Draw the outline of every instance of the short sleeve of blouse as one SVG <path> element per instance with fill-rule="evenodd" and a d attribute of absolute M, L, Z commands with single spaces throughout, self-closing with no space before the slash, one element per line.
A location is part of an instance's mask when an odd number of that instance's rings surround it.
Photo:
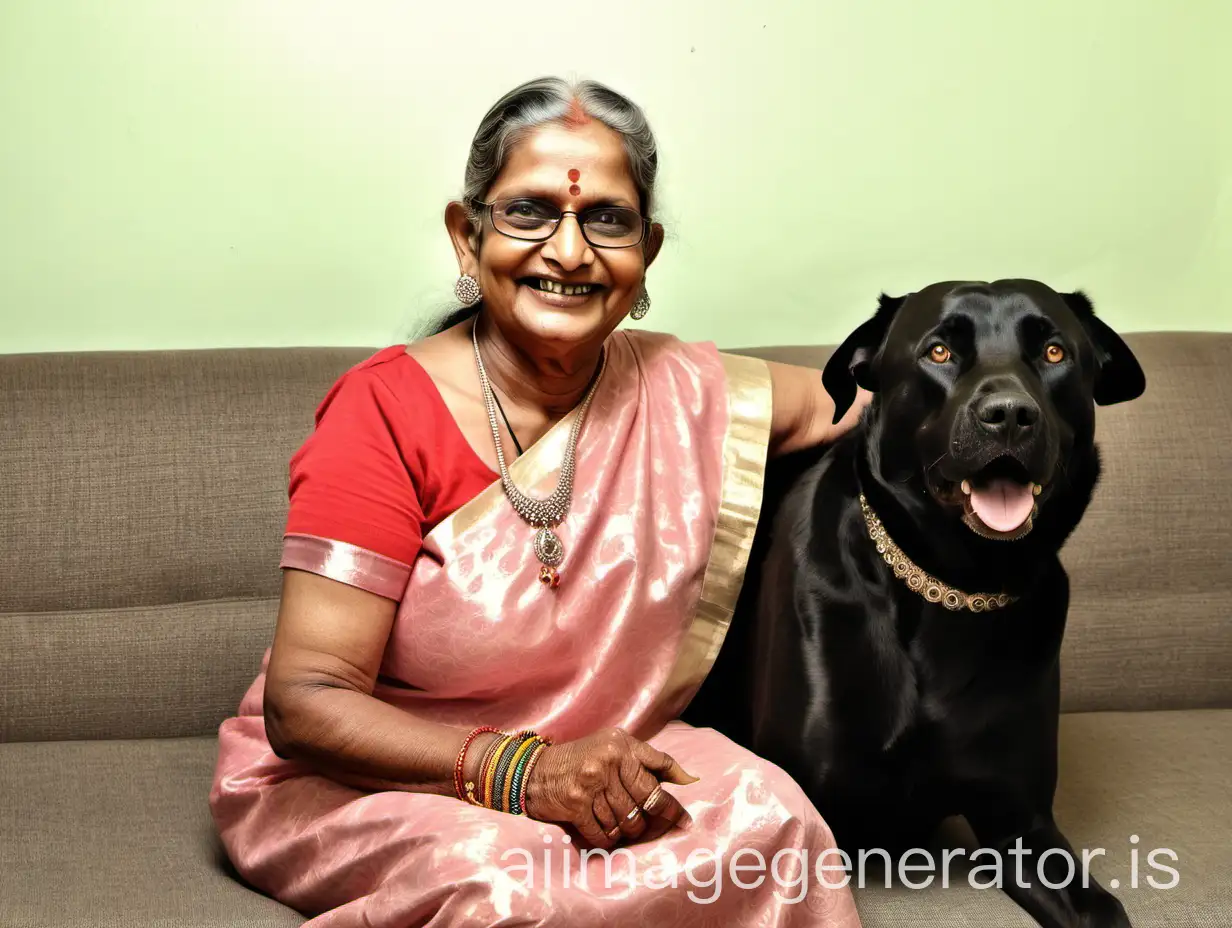
<path fill-rule="evenodd" d="M 420 546 L 423 519 L 417 477 L 408 464 L 419 456 L 406 454 L 401 446 L 413 432 L 410 413 L 374 368 L 361 366 L 348 371 L 333 385 L 316 410 L 314 431 L 290 459 L 289 508 L 280 566 L 310 571 L 400 601 Z"/>

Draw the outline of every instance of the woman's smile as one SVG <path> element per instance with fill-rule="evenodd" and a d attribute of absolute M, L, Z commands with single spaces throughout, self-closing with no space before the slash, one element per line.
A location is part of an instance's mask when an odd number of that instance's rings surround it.
<path fill-rule="evenodd" d="M 555 279 L 543 277 L 525 277 L 518 280 L 519 289 L 527 291 L 530 297 L 548 306 L 555 308 L 573 308 L 585 305 L 589 300 L 600 297 L 604 289 L 601 285 L 590 283 L 566 283 Z"/>

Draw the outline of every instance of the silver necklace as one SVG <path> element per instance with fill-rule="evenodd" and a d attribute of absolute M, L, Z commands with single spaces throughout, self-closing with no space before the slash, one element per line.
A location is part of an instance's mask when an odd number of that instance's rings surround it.
<path fill-rule="evenodd" d="M 477 321 L 472 327 L 472 339 L 476 362 L 495 448 L 503 489 L 513 508 L 523 520 L 538 530 L 534 536 L 533 551 L 542 564 L 539 579 L 545 585 L 555 589 L 559 583 L 558 566 L 564 558 L 564 546 L 552 528 L 560 524 L 568 513 L 572 496 L 578 438 L 590 404 L 595 394 L 606 365 L 606 349 L 602 355 L 599 369 L 581 403 L 576 417 L 571 427 L 556 488 L 548 497 L 540 499 L 529 496 L 516 486 L 508 470 L 498 426 L 494 392 L 484 366 L 478 344 Z"/>

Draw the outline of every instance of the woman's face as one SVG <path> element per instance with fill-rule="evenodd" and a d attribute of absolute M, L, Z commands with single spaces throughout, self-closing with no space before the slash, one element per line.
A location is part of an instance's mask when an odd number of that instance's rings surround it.
<path fill-rule="evenodd" d="M 640 293 L 644 272 L 661 245 L 662 231 L 658 225 L 648 231 L 641 243 L 630 247 L 595 247 L 585 240 L 576 215 L 564 215 L 550 237 L 543 241 L 526 241 L 501 233 L 487 218 L 478 239 L 459 204 L 452 204 L 447 220 L 463 272 L 477 278 L 483 294 L 485 310 L 507 338 L 521 346 L 560 355 L 602 342 L 627 314 Z M 599 206 L 639 209 L 639 197 L 619 134 L 590 118 L 580 125 L 547 124 L 534 130 L 512 149 L 504 168 L 484 197 L 487 203 L 525 197 L 551 204 L 561 211 L 583 211 Z M 513 217 L 516 221 L 520 212 L 535 212 L 533 204 L 521 204 Z M 584 288 L 571 294 L 558 291 L 580 285 Z M 599 214 L 600 224 L 610 218 Z"/>

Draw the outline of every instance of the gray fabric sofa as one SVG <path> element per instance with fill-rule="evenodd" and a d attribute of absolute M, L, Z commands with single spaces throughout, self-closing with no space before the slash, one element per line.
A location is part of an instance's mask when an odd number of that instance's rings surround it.
<path fill-rule="evenodd" d="M 315 348 L 0 356 L 0 922 L 4 926 L 269 926 L 302 924 L 304 917 L 241 884 L 221 853 L 206 804 L 219 722 L 235 710 L 275 626 L 288 458 L 311 428 L 313 410 L 331 382 L 368 350 Z M 1232 334 L 1158 333 L 1130 337 L 1149 376 L 1146 398 L 1098 413 L 1107 473 L 1088 517 L 1065 551 L 1075 590 L 1063 666 L 1064 692 L 1058 820 L 1077 847 L 1106 849 L 1092 870 L 1106 885 L 1114 878 L 1135 926 L 1232 926 L 1232 807 L 1227 774 L 1232 763 L 1232 492 Z M 856 895 L 866 926 L 1028 926 L 1033 923 L 999 891 L 974 889 L 955 871 L 949 889 L 865 888 Z M 1146 855 L 1159 847 L 1176 852 L 1177 887 L 1154 890 Z M 746 352 L 820 366 L 828 349 L 799 346 Z M 1131 887 L 1135 849 L 1139 886 Z"/>

